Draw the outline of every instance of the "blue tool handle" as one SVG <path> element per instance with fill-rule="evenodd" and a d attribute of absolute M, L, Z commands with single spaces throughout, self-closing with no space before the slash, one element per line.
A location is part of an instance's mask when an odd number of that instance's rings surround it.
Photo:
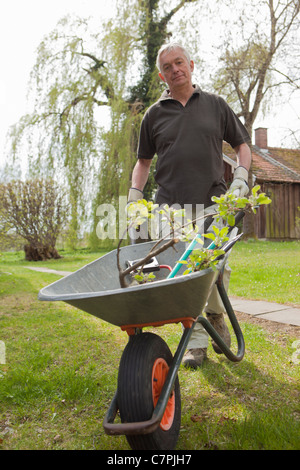
<path fill-rule="evenodd" d="M 181 261 L 185 261 L 189 256 L 191 254 L 195 247 L 198 243 L 197 239 L 201 238 L 201 234 L 197 234 L 183 254 L 172 270 L 167 277 L 167 279 L 175 277 L 175 276 L 178 272 L 182 266 L 182 265 Z M 213 241 L 208 247 L 208 249 L 214 249 L 215 245 Z"/>
<path fill-rule="evenodd" d="M 197 239 L 202 237 L 198 233 L 183 254 L 180 259 L 176 264 L 173 269 L 169 274 L 167 278 L 167 279 L 172 278 L 176 275 L 182 266 L 183 265 L 179 262 L 186 260 L 191 253 L 194 249 L 198 242 Z M 235 224 L 229 228 L 228 233 L 229 234 L 236 225 L 241 221 L 245 214 L 245 212 L 241 210 L 235 216 Z M 214 242 L 210 242 L 212 243 L 206 248 L 212 250 L 216 248 L 216 246 Z"/>

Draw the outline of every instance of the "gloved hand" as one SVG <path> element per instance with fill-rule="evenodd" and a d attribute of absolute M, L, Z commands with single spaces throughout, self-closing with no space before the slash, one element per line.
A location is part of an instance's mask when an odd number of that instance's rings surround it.
<path fill-rule="evenodd" d="M 243 197 L 247 195 L 249 191 L 248 182 L 248 170 L 242 166 L 238 166 L 235 171 L 234 174 L 234 178 L 232 183 L 229 189 L 229 192 L 233 192 L 239 197 Z"/>
<path fill-rule="evenodd" d="M 145 222 L 137 228 L 131 227 L 128 232 L 131 243 L 132 244 L 141 243 L 149 240 L 148 229 L 148 222 Z M 143 198 L 144 195 L 142 191 L 136 188 L 130 188 L 129 191 L 128 196 L 128 200 L 126 208 L 127 209 L 130 203 L 134 203 Z"/>
<path fill-rule="evenodd" d="M 129 189 L 128 198 L 128 204 L 132 202 L 136 202 L 141 199 L 143 199 L 144 195 L 142 191 L 136 188 L 131 188 Z"/>

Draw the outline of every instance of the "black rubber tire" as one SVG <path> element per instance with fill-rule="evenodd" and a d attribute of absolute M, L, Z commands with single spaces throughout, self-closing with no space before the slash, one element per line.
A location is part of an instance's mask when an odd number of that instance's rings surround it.
<path fill-rule="evenodd" d="M 118 378 L 118 405 L 122 422 L 136 422 L 145 421 L 151 418 L 154 408 L 152 392 L 152 369 L 158 358 L 164 359 L 169 366 L 173 359 L 172 354 L 168 346 L 162 338 L 152 333 L 142 333 L 131 337 L 124 351 L 120 362 Z M 126 437 L 129 444 L 133 450 L 171 450 L 175 448 L 179 435 L 181 420 L 181 402 L 179 381 L 177 376 L 174 387 L 175 407 L 173 421 L 171 426 L 168 430 L 164 430 L 159 426 L 153 433 L 142 435 L 127 435 Z"/>

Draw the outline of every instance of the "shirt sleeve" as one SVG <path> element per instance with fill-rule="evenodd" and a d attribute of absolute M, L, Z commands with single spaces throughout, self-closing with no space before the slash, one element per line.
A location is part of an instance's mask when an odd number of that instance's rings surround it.
<path fill-rule="evenodd" d="M 143 159 L 152 159 L 156 152 L 155 146 L 152 137 L 149 114 L 147 111 L 144 116 L 142 121 L 140 130 L 138 148 L 137 153 L 137 157 Z"/>
<path fill-rule="evenodd" d="M 224 114 L 225 121 L 223 141 L 224 140 L 227 142 L 234 148 L 239 145 L 243 143 L 250 142 L 251 140 L 249 135 L 245 127 L 237 116 L 234 112 L 225 101 L 221 97 L 221 101 Z"/>

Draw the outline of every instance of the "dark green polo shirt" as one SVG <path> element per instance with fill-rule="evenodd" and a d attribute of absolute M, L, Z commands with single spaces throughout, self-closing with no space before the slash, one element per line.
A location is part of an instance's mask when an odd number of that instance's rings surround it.
<path fill-rule="evenodd" d="M 195 84 L 195 91 L 187 103 L 185 107 L 178 101 L 170 98 L 167 91 L 162 94 L 161 98 L 146 111 L 141 125 L 138 152 L 138 158 L 152 159 L 156 153 L 158 157 L 156 166 L 155 177 L 158 187 L 156 202 L 160 205 L 164 203 L 171 205 L 176 203 L 181 205 L 188 204 L 203 204 L 207 207 L 212 204 L 211 196 L 219 196 L 226 192 L 222 151 L 223 140 L 229 143 L 233 148 L 250 140 L 248 133 L 236 115 L 221 97 L 203 91 Z"/>

